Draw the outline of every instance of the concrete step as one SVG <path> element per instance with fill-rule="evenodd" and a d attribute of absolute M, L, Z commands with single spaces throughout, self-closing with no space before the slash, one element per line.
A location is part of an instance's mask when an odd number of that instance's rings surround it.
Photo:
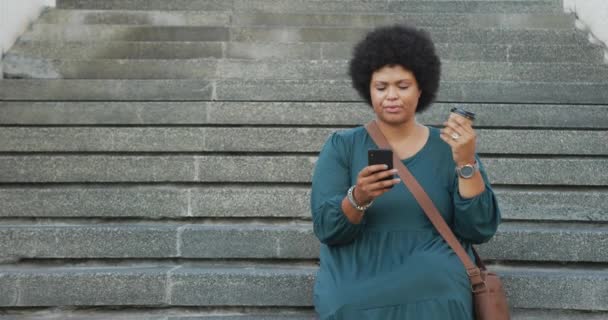
<path fill-rule="evenodd" d="M 159 0 L 108 0 L 101 2 L 93 0 L 58 0 L 57 7 L 64 9 L 159 10 L 218 10 L 255 11 L 279 13 L 292 12 L 336 12 L 340 13 L 347 12 L 447 12 L 470 13 L 491 13 L 495 12 L 506 13 L 533 12 L 563 12 L 561 1 L 557 0 L 511 1 L 504 0 L 492 1 L 483 0 L 479 1 L 422 1 L 412 0 L 386 1 L 368 1 L 358 0 L 352 1 L 332 0 L 326 1 L 316 0 L 308 1 L 286 0 L 235 0 L 231 1 L 211 0 L 175 0 L 170 2 Z"/>
<path fill-rule="evenodd" d="M 366 123 L 374 116 L 371 108 L 363 103 L 335 102 L 172 102 L 36 102 L 0 101 L 0 124 L 13 126 L 26 125 L 52 126 L 59 125 L 186 125 L 200 125 L 255 126 L 280 124 L 286 126 L 354 126 Z M 608 105 L 479 104 L 463 103 L 435 103 L 432 107 L 417 116 L 418 121 L 428 125 L 441 126 L 452 107 L 460 106 L 477 114 L 476 127 L 481 128 L 505 127 L 526 129 L 537 128 L 582 129 L 608 129 L 608 124 L 605 120 L 608 113 Z M 572 110 L 576 110 L 576 117 L 571 116 Z"/>
<path fill-rule="evenodd" d="M 238 0 L 235 3 L 235 10 L 256 11 L 277 13 L 292 12 L 361 12 L 446 12 L 469 13 L 506 13 L 529 12 L 557 12 L 562 11 L 559 2 L 554 0 L 542 1 L 528 1 L 524 4 L 520 1 L 506 1 L 502 0 L 494 1 L 442 1 L 426 1 L 406 0 L 390 1 L 386 2 L 380 1 L 313 1 L 273 0 L 269 1 L 261 0 L 254 1 Z"/>
<path fill-rule="evenodd" d="M 233 18 L 233 24 L 243 26 L 318 26 L 349 27 L 371 27 L 401 23 L 410 24 L 424 28 L 468 28 L 472 29 L 479 28 L 522 29 L 572 29 L 574 22 L 573 17 L 565 14 L 498 14 L 494 13 L 482 14 L 474 14 L 468 13 L 464 14 L 436 13 L 416 14 L 403 12 L 396 14 L 355 15 L 351 14 L 283 14 L 269 13 L 235 14 Z"/>
<path fill-rule="evenodd" d="M 312 292 L 317 266 L 283 266 L 279 264 L 272 266 L 249 264 L 233 265 L 141 266 L 117 267 L 113 266 L 45 267 L 28 268 L 19 266 L 3 269 L 0 285 L 4 294 L 0 295 L 0 306 L 13 307 L 38 306 L 101 306 L 106 305 L 121 306 L 144 305 L 185 306 L 271 306 L 279 307 L 294 306 L 310 307 L 312 303 Z M 607 311 L 608 274 L 605 270 L 551 267 L 492 267 L 502 276 L 512 308 Z"/>
<path fill-rule="evenodd" d="M 533 261 L 572 261 L 605 262 L 601 252 L 606 249 L 601 248 L 601 243 L 608 243 L 608 229 L 605 225 L 597 224 L 590 224 L 578 225 L 570 222 L 557 224 L 523 223 L 510 223 L 501 223 L 498 233 L 489 242 L 479 246 L 479 255 L 485 259 L 505 261 L 510 260 Z"/>
<path fill-rule="evenodd" d="M 83 25 L 75 29 L 71 25 L 40 24 L 36 23 L 19 38 L 24 41 L 38 40 L 43 41 L 176 41 L 233 41 L 256 42 L 294 43 L 307 42 L 352 42 L 359 41 L 371 28 L 310 27 L 221 27 L 165 26 Z M 427 28 L 435 42 L 456 43 L 513 44 L 551 44 L 588 45 L 588 41 L 584 33 L 575 29 L 542 29 L 516 30 L 489 28 L 483 29 L 442 28 Z"/>
<path fill-rule="evenodd" d="M 296 60 L 292 59 L 279 61 L 271 60 L 258 61 L 235 59 L 132 60 L 62 60 L 33 58 L 9 53 L 3 60 L 4 74 L 6 78 L 69 79 L 218 79 L 303 80 L 348 80 L 348 60 Z M 520 63 L 498 62 L 476 62 L 443 60 L 442 65 L 442 81 L 514 81 L 537 82 L 585 82 L 608 83 L 608 65 L 576 63 Z"/>
<path fill-rule="evenodd" d="M 278 13 L 225 12 L 193 11 L 148 11 L 114 10 L 49 10 L 40 17 L 39 23 L 50 24 L 67 24 L 86 25 L 93 24 L 116 25 L 194 26 L 225 26 L 229 25 L 248 26 L 323 26 L 346 27 L 371 27 L 399 23 L 407 23 L 422 27 L 485 28 L 524 29 L 548 28 L 557 29 L 572 29 L 574 25 L 574 18 L 564 13 L 560 14 L 498 14 L 494 13 L 476 14 L 426 13 L 342 14 Z"/>
<path fill-rule="evenodd" d="M 48 100 L 87 101 L 94 100 L 112 101 L 119 100 L 127 101 L 146 100 L 157 100 L 166 101 L 176 99 L 180 101 L 197 100 L 211 100 L 215 83 L 204 80 L 51 80 L 0 80 L 0 100 Z"/>
<path fill-rule="evenodd" d="M 221 11 L 233 9 L 233 1 L 213 0 L 174 0 L 169 2 L 160 0 L 111 0 L 100 2 L 93 0 L 60 0 L 55 2 L 58 9 L 75 9 L 116 10 L 186 10 L 209 11 Z"/>
<path fill-rule="evenodd" d="M 0 100 L 55 101 L 197 101 L 211 100 L 232 101 L 296 101 L 359 102 L 360 99 L 352 88 L 350 81 L 332 80 L 223 80 L 216 81 L 198 80 L 46 80 L 0 80 Z M 608 100 L 608 83 L 585 83 L 569 82 L 565 83 L 484 81 L 462 82 L 442 81 L 437 102 L 495 103 L 596 104 L 605 105 Z"/>
<path fill-rule="evenodd" d="M 592 275 L 598 275 L 593 268 L 585 269 L 576 269 L 576 267 L 560 269 L 548 269 L 531 267 L 527 268 L 507 267 L 489 267 L 494 271 L 498 273 L 502 277 L 509 300 L 509 305 L 518 308 L 526 308 L 563 309 L 570 310 L 574 309 L 585 310 L 586 308 L 579 309 L 579 303 L 580 299 L 588 300 L 589 306 L 598 311 L 605 311 L 606 294 L 586 293 L 584 287 L 594 287 L 601 286 L 602 281 L 596 277 L 588 278 Z M 578 277 L 580 286 L 577 291 L 578 285 L 572 284 L 569 280 Z M 544 290 L 554 290 L 550 288 L 555 288 L 555 291 L 549 292 L 540 292 Z M 558 289 L 554 286 L 560 286 L 563 289 Z M 604 271 L 597 271 L 601 273 Z"/>
<path fill-rule="evenodd" d="M 567 44 L 562 45 L 556 44 L 526 44 L 522 45 L 514 43 L 512 44 L 493 44 L 487 45 L 483 43 L 436 43 L 436 51 L 442 60 L 489 62 L 528 62 L 551 63 L 573 62 L 590 63 L 596 63 L 600 64 L 604 63 L 604 57 L 603 52 L 600 48 L 582 44 L 573 45 Z M 347 45 L 339 43 L 322 43 L 321 55 L 322 59 L 350 59 L 352 49 L 353 45 Z M 249 48 L 249 56 L 243 53 L 239 55 L 234 56 L 238 58 L 257 58 L 255 48 Z"/>
<path fill-rule="evenodd" d="M 145 305 L 186 306 L 309 306 L 312 292 L 312 284 L 315 268 L 311 266 L 286 268 L 254 265 L 255 268 L 232 266 L 199 266 L 195 267 L 177 266 L 157 267 L 153 266 L 93 267 L 20 268 L 3 270 L 3 276 L 0 281 L 4 293 L 0 299 L 0 306 L 8 307 L 41 306 L 122 306 Z"/>
<path fill-rule="evenodd" d="M 600 320 L 608 317 L 608 313 L 600 312 L 592 312 L 594 313 L 587 312 L 564 310 L 545 310 L 523 309 L 511 309 L 511 319 L 516 320 Z"/>
<path fill-rule="evenodd" d="M 243 156 L 221 155 L 212 156 L 202 155 L 155 155 L 151 156 L 97 155 L 36 155 L 12 156 L 0 156 L 0 182 L 7 183 L 138 182 L 211 182 L 284 183 L 309 183 L 316 158 L 312 156 Z M 491 184 L 523 185 L 604 186 L 608 184 L 608 174 L 605 169 L 608 165 L 608 159 L 604 158 L 503 158 L 486 156 L 482 158 L 490 176 Z"/>
<path fill-rule="evenodd" d="M 35 24 L 19 38 L 22 40 L 63 41 L 107 41 L 112 40 L 133 41 L 226 41 L 230 40 L 230 28 L 226 27 L 206 26 L 197 27 L 127 26 L 85 25 L 74 28 L 69 25 L 43 24 Z"/>
<path fill-rule="evenodd" d="M 112 59 L 193 59 L 216 58 L 239 59 L 308 59 L 313 60 L 334 59 L 350 59 L 353 43 L 318 43 L 310 42 L 298 43 L 236 42 L 142 42 L 116 41 L 94 42 L 68 42 L 18 41 L 7 54 L 37 58 L 75 60 Z M 436 43 L 436 49 L 442 60 L 489 62 L 538 62 L 547 63 L 558 62 L 603 63 L 603 53 L 601 49 L 590 45 L 530 45 L 507 44 L 488 45 L 471 43 Z"/>
<path fill-rule="evenodd" d="M 311 220 L 309 186 L 280 186 L 267 184 L 263 186 L 201 186 L 197 187 L 157 186 L 135 186 L 131 187 L 111 186 L 78 186 L 66 187 L 62 186 L 6 187 L 0 188 L 0 201 L 5 204 L 0 207 L 0 217 L 9 218 L 45 217 L 64 218 L 141 218 L 145 219 L 216 218 L 252 218 L 256 219 L 271 218 L 295 218 L 299 220 Z M 513 220 L 524 221 L 573 221 L 605 223 L 608 219 L 605 208 L 608 208 L 608 191 L 603 189 L 545 188 L 504 187 L 494 185 L 493 189 L 499 200 L 502 216 L 505 221 Z"/>
<path fill-rule="evenodd" d="M 251 311 L 249 307 L 247 310 L 221 309 L 213 308 L 217 311 L 203 312 L 175 310 L 171 308 L 160 311 L 145 311 L 124 309 L 120 311 L 108 311 L 98 308 L 94 311 L 80 310 L 59 311 L 49 308 L 47 309 L 37 309 L 37 311 L 16 313 L 6 311 L 3 319 L 10 320 L 38 320 L 61 319 L 100 320 L 110 319 L 117 320 L 240 320 L 312 320 L 315 315 L 312 308 L 300 308 L 296 311 L 283 308 L 272 308 L 270 312 L 266 307 L 259 311 Z M 608 316 L 608 312 L 595 312 L 591 313 L 583 311 L 551 310 L 515 309 L 510 312 L 513 320 L 604 320 Z"/>
<path fill-rule="evenodd" d="M 441 102 L 524 103 L 570 103 L 583 104 L 587 103 L 604 104 L 608 99 L 608 84 L 586 83 L 552 83 L 519 81 L 515 82 L 489 81 L 458 82 L 442 81 L 438 94 L 437 101 Z M 340 101 L 347 102 L 360 100 L 352 88 L 350 81 L 286 80 L 259 80 L 255 81 L 239 80 L 226 80 L 217 83 L 215 94 L 217 100 L 257 101 L 261 100 L 266 101 Z M 35 94 L 29 94 L 30 99 Z"/>
<path fill-rule="evenodd" d="M 38 23 L 51 24 L 74 25 L 144 25 L 167 26 L 226 26 L 232 24 L 232 13 L 229 11 L 144 11 L 122 10 L 72 10 L 52 9 L 44 12 L 37 21 Z M 539 15 L 550 21 L 552 15 Z"/>
<path fill-rule="evenodd" d="M 145 152 L 206 152 L 215 153 L 238 152 L 303 153 L 318 153 L 327 137 L 336 128 L 253 128 L 239 127 L 233 128 L 195 127 L 135 128 L 105 127 L 101 128 L 81 127 L 58 128 L 48 127 L 0 127 L 0 152 L 75 152 L 79 153 L 94 152 L 138 153 Z M 478 154 L 531 155 L 579 155 L 591 156 L 608 155 L 608 131 L 533 130 L 478 129 Z"/>
<path fill-rule="evenodd" d="M 40 225 L 3 223 L 0 227 L 0 234 L 4 240 L 0 245 L 0 260 L 37 259 L 177 258 L 232 259 L 317 259 L 319 255 L 319 242 L 313 232 L 311 223 L 271 224 L 250 223 L 242 224 L 175 224 L 164 222 L 160 224 L 128 224 Z M 490 242 L 479 246 L 481 256 L 488 260 L 511 261 L 567 262 L 608 262 L 608 227 L 602 225 L 567 223 L 539 223 L 503 222 Z M 402 226 L 395 226 L 395 231 L 402 230 Z"/>
<path fill-rule="evenodd" d="M 226 53 L 225 46 L 233 44 L 229 42 L 144 42 L 114 41 L 92 42 L 59 42 L 31 41 L 18 41 L 7 53 L 19 55 L 52 59 L 191 59 L 214 58 L 239 58 L 235 55 Z M 286 51 L 294 45 L 285 44 L 282 50 L 287 58 L 308 58 L 312 59 L 319 58 L 320 48 L 313 48 L 315 44 L 311 44 L 307 52 L 316 51 L 316 55 L 307 56 L 303 51 L 301 56 L 293 55 L 287 55 Z M 295 54 L 300 48 L 310 44 L 304 44 L 291 50 Z M 262 45 L 260 44 L 258 51 L 262 51 Z M 272 47 L 279 50 L 278 45 Z M 587 52 L 596 50 L 583 50 Z"/>
<path fill-rule="evenodd" d="M 105 320 L 109 319 L 116 320 L 309 320 L 314 319 L 315 316 L 313 308 L 308 308 L 262 307 L 258 308 L 244 307 L 239 308 L 237 307 L 212 308 L 208 311 L 203 310 L 195 311 L 180 307 L 163 308 L 159 310 L 144 310 L 135 308 L 123 307 L 119 310 L 115 310 L 99 308 L 92 310 L 83 309 L 71 310 L 56 310 L 52 308 L 40 308 L 30 311 L 14 312 L 6 311 L 1 319 L 6 320 L 46 320 L 67 319 L 90 320 Z M 550 318 L 541 318 L 543 320 Z"/>

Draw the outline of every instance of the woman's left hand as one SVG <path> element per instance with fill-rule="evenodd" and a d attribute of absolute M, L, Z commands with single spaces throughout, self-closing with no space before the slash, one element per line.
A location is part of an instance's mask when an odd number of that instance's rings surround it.
<path fill-rule="evenodd" d="M 461 166 L 467 164 L 471 164 L 475 162 L 476 142 L 476 134 L 472 126 L 472 121 L 454 113 L 451 113 L 448 121 L 443 123 L 445 127 L 441 129 L 441 133 L 440 137 L 452 148 L 453 158 L 457 166 Z"/>

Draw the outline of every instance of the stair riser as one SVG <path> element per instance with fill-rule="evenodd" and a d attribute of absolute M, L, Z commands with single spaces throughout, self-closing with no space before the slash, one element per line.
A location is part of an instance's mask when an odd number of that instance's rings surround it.
<path fill-rule="evenodd" d="M 263 225 L 206 225 L 202 226 L 190 225 L 167 225 L 162 227 L 153 225 L 129 226 L 16 226 L 6 225 L 0 228 L 0 234 L 5 241 L 0 245 L 1 259 L 12 258 L 54 258 L 58 259 L 81 258 L 181 258 L 236 259 L 319 259 L 319 240 L 315 237 L 311 224 L 301 224 L 297 226 Z M 517 224 L 513 226 L 504 223 L 490 242 L 479 246 L 481 255 L 484 259 L 504 261 L 582 262 L 608 262 L 608 243 L 603 241 L 608 230 L 597 228 L 578 228 L 571 226 L 567 229 L 531 224 L 522 227 Z M 393 226 L 394 230 L 399 230 L 399 226 Z"/>
<path fill-rule="evenodd" d="M 77 60 L 80 59 L 193 59 L 216 58 L 239 59 L 306 59 L 315 60 L 330 59 L 335 60 L 350 59 L 353 43 L 295 43 L 289 44 L 267 43 L 227 42 L 107 42 L 98 43 L 74 42 L 54 43 L 34 41 L 20 41 L 7 54 L 36 58 Z M 534 62 L 547 63 L 554 62 L 603 63 L 603 52 L 591 46 L 547 45 L 543 46 L 525 45 L 506 45 L 486 46 L 482 44 L 455 44 L 436 43 L 436 50 L 442 60 L 489 62 Z"/>
<path fill-rule="evenodd" d="M 309 183 L 316 158 L 307 156 L 124 156 L 82 156 L 2 156 L 0 164 L 0 182 L 11 183 L 88 182 L 244 182 L 267 183 L 273 182 L 290 183 Z M 484 157 L 484 163 L 491 175 L 490 180 L 494 184 L 535 185 L 567 185 L 601 186 L 608 184 L 608 174 L 605 169 L 608 165 L 608 160 L 602 158 L 592 159 L 526 159 Z"/>
<path fill-rule="evenodd" d="M 228 101 L 298 101 L 357 102 L 361 101 L 348 81 L 259 80 L 253 81 L 225 80 L 214 82 L 201 80 L 21 80 L 5 80 L 0 82 L 0 100 L 57 101 L 201 101 L 217 100 Z M 517 82 L 453 82 L 443 81 L 437 98 L 438 102 L 490 103 L 605 104 L 608 100 L 608 84 Z"/>
<path fill-rule="evenodd" d="M 155 312 L 153 311 L 149 313 L 139 312 L 135 315 L 130 310 L 108 311 L 96 311 L 94 316 L 84 311 L 78 312 L 76 311 L 70 312 L 70 315 L 81 320 L 96 320 L 105 319 L 128 320 L 149 320 L 153 319 L 166 320 L 193 320 L 195 316 L 197 320 L 307 320 L 314 319 L 315 315 L 312 307 L 306 309 L 301 311 L 295 311 L 291 308 L 273 308 L 269 310 L 262 306 L 258 312 L 255 308 L 247 308 L 251 311 L 243 312 L 230 308 L 220 309 L 214 308 L 215 311 L 197 313 L 174 311 L 170 309 L 165 312 Z M 604 312 L 597 312 L 591 313 L 579 311 L 540 310 L 518 309 L 511 309 L 511 318 L 515 320 L 604 320 L 608 317 L 608 313 Z M 51 310 L 47 310 L 47 316 L 35 316 L 31 315 L 21 316 L 13 316 L 11 320 L 48 320 L 48 316 L 55 316 L 61 313 Z"/>
<path fill-rule="evenodd" d="M 50 128 L 0 128 L 0 136 L 4 137 L 0 142 L 0 152 L 220 152 L 257 152 L 318 153 L 327 136 L 336 129 L 297 128 L 291 129 L 271 128 Z M 478 153 L 482 154 L 531 155 L 608 155 L 608 131 L 514 130 L 478 129 Z"/>
<path fill-rule="evenodd" d="M 284 126 L 355 126 L 368 122 L 374 115 L 370 107 L 361 102 L 309 102 L 127 102 L 8 102 L 0 101 L 0 125 L 39 125 L 43 126 L 66 125 L 238 125 L 252 126 L 280 124 Z M 428 125 L 441 126 L 452 107 L 459 106 L 480 115 L 474 122 L 478 128 L 506 127 L 513 128 L 599 129 L 608 129 L 605 117 L 608 112 L 608 105 L 554 105 L 444 103 L 436 103 L 423 113 L 417 115 L 418 121 Z M 576 118 L 571 117 L 572 108 L 576 108 Z"/>
<path fill-rule="evenodd" d="M 139 10 L 231 10 L 251 12 L 255 11 L 279 13 L 292 12 L 335 12 L 339 13 L 348 12 L 447 12 L 470 13 L 502 13 L 539 12 L 544 13 L 548 12 L 555 13 L 563 12 L 560 0 L 522 1 L 394 1 L 319 1 L 269 0 L 238 0 L 230 1 L 208 0 L 174 0 L 169 2 L 160 0 L 113 0 L 100 2 L 93 0 L 60 0 L 57 4 L 59 8 L 72 9 L 116 9 Z"/>
<path fill-rule="evenodd" d="M 21 36 L 21 40 L 26 41 L 34 40 L 55 42 L 60 41 L 126 41 L 234 41 L 257 42 L 293 43 L 306 42 L 357 42 L 368 32 L 370 28 L 357 29 L 351 28 L 303 28 L 295 27 L 291 28 L 269 27 L 172 27 L 118 26 L 99 26 L 87 25 L 75 29 L 68 26 L 64 27 L 51 24 L 35 24 L 31 30 Z M 532 44 L 536 45 L 546 43 L 576 45 L 588 45 L 588 41 L 581 32 L 570 30 L 553 30 L 549 29 L 537 30 L 476 29 L 475 29 L 428 29 L 434 41 L 438 43 L 483 43 L 487 45 L 492 44 Z"/>
<path fill-rule="evenodd" d="M 372 15 L 350 14 L 294 14 L 258 13 L 224 12 L 156 11 L 79 11 L 53 10 L 44 14 L 38 22 L 48 24 L 73 24 L 140 25 L 175 26 L 225 26 L 229 25 L 244 26 L 297 26 L 370 27 L 400 23 L 410 24 L 421 27 L 485 28 L 518 29 L 570 29 L 574 27 L 574 18 L 564 14 L 478 14 L 474 16 L 467 14 L 435 14 L 431 13 L 421 14 L 378 14 Z"/>
<path fill-rule="evenodd" d="M 6 205 L 0 206 L 0 217 L 13 218 L 30 217 L 83 218 L 103 217 L 108 218 L 138 217 L 145 219 L 164 218 L 174 219 L 188 217 L 203 218 L 288 218 L 311 219 L 309 186 L 296 187 L 270 186 L 261 187 L 221 187 L 215 186 L 195 188 L 179 187 L 99 187 L 77 188 L 61 187 L 49 188 L 41 187 L 31 188 L 5 187 L 0 190 L 0 201 Z M 495 186 L 494 191 L 498 198 L 503 219 L 507 220 L 608 222 L 608 216 L 604 212 L 608 205 L 608 194 L 604 191 L 569 190 L 565 191 L 546 189 L 505 189 Z"/>
<path fill-rule="evenodd" d="M 301 267 L 290 269 L 269 269 L 263 268 L 245 269 L 186 267 L 171 271 L 167 268 L 132 268 L 122 270 L 83 268 L 77 271 L 9 271 L 0 278 L 0 287 L 4 294 L 0 295 L 0 306 L 114 305 L 118 306 L 139 305 L 226 306 L 311 306 L 316 267 Z M 603 273 L 589 271 L 576 274 L 564 272 L 547 272 L 525 269 L 521 271 L 499 271 L 503 278 L 511 308 L 607 310 L 606 297 L 596 292 L 608 292 L 608 277 Z"/>
<path fill-rule="evenodd" d="M 308 80 L 312 79 L 327 80 L 348 80 L 348 60 L 316 60 L 256 61 L 224 60 L 211 59 L 189 60 L 98 60 L 94 61 L 78 60 L 42 60 L 9 54 L 4 60 L 4 73 L 7 78 L 90 79 L 249 79 Z M 608 67 L 589 64 L 564 64 L 549 66 L 545 64 L 482 63 L 476 62 L 445 61 L 442 64 L 442 80 L 447 81 L 476 81 L 581 82 L 608 83 Z"/>

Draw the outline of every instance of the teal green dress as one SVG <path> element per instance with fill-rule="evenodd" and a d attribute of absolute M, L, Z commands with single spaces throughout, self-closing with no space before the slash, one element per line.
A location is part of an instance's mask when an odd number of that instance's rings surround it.
<path fill-rule="evenodd" d="M 320 241 L 320 264 L 314 287 L 314 306 L 320 320 L 433 320 L 474 320 L 470 282 L 461 261 L 437 232 L 404 184 L 400 183 L 378 198 L 366 212 L 361 224 L 352 224 L 341 211 L 341 203 L 349 187 L 356 183 L 357 174 L 367 165 L 367 149 L 378 148 L 363 126 L 333 133 L 324 144 L 315 167 L 312 185 L 311 204 L 314 232 Z M 488 241 L 495 233 L 500 220 L 500 212 L 481 161 L 477 158 L 486 187 L 483 193 L 471 199 L 462 198 L 458 192 L 458 181 L 450 147 L 439 136 L 440 130 L 429 126 L 430 134 L 425 146 L 415 155 L 403 161 L 428 194 L 469 254 L 473 258 L 471 245 Z"/>

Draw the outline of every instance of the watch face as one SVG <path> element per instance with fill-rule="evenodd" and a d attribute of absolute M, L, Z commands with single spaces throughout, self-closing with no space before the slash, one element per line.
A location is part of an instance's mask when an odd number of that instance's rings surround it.
<path fill-rule="evenodd" d="M 473 167 L 469 165 L 464 165 L 460 170 L 460 172 L 461 176 L 466 177 L 472 177 L 475 171 Z"/>

